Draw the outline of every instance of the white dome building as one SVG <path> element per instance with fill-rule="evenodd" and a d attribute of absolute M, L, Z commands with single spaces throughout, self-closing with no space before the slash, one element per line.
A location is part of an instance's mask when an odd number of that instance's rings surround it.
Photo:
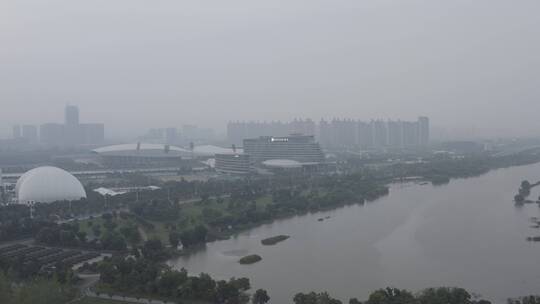
<path fill-rule="evenodd" d="M 59 168 L 53 167 L 40 167 L 31 170 L 22 175 L 17 182 L 15 190 L 18 198 L 18 202 L 22 204 L 27 204 L 31 202 L 48 203 L 67 200 L 70 201 L 86 198 L 86 193 L 83 186 L 78 179 L 68 172 Z"/>

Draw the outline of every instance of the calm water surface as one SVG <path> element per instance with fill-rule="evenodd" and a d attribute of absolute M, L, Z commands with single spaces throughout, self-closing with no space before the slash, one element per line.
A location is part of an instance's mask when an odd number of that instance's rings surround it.
<path fill-rule="evenodd" d="M 450 184 L 442 186 L 407 184 L 393 185 L 388 196 L 367 204 L 350 206 L 327 212 L 306 215 L 278 221 L 243 233 L 232 239 L 208 244 L 207 248 L 190 256 L 171 261 L 175 268 L 185 267 L 192 274 L 207 272 L 220 279 L 234 277 L 249 277 L 254 288 L 264 288 L 268 290 L 274 304 L 291 303 L 295 292 L 326 291 L 345 301 L 354 296 L 363 300 L 375 289 L 388 286 L 417 290 L 431 286 L 459 286 L 486 297 L 497 303 L 503 303 L 507 297 L 540 292 L 540 243 L 530 243 L 525 240 L 527 236 L 540 235 L 540 230 L 531 228 L 530 217 L 540 217 L 540 208 L 535 204 L 518 208 L 511 202 L 520 182 L 525 178 L 533 182 L 540 180 L 540 164 L 493 171 L 480 177 L 452 180 Z M 279 234 L 289 234 L 291 238 L 274 246 L 262 246 L 259 240 Z M 264 260 L 254 265 L 239 265 L 238 258 L 248 254 L 260 254 Z M 540 189 L 533 189 L 531 198 L 538 197 Z M 327 216 L 331 217 L 321 223 L 316 219 Z"/>

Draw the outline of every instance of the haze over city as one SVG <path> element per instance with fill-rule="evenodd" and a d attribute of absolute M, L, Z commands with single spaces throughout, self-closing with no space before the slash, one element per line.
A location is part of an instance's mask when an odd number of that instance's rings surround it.
<path fill-rule="evenodd" d="M 236 1 L 187 2 L 183 1 L 94 1 L 88 2 L 27 0 L 23 1 L 3 1 L 0 5 L 0 101 L 0 137 L 8 137 L 13 124 L 23 123 L 34 124 L 62 120 L 62 109 L 67 103 L 80 106 L 82 120 L 105 123 L 109 137 L 136 136 L 149 128 L 194 124 L 215 129 L 224 134 L 227 121 L 246 120 L 272 121 L 308 118 L 401 119 L 413 120 L 419 115 L 430 116 L 436 133 L 441 126 L 452 136 L 485 136 L 490 137 L 531 136 L 540 126 L 537 114 L 540 109 L 540 47 L 538 1 L 361 1 L 337 0 L 330 5 L 325 1 L 274 1 L 270 2 Z"/>
<path fill-rule="evenodd" d="M 0 0 L 0 304 L 417 304 L 540 304 L 540 68 L 540 0 L 276 0 L 272 1 L 94 0 Z"/>

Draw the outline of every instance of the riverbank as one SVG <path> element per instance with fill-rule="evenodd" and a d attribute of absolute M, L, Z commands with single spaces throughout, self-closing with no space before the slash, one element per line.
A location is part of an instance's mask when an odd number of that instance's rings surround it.
<path fill-rule="evenodd" d="M 311 213 L 273 222 L 244 232 L 229 240 L 210 243 L 204 249 L 187 257 L 173 260 L 168 263 L 178 269 L 184 267 L 192 273 L 206 272 L 219 277 L 250 277 L 253 287 L 267 289 L 272 297 L 272 303 L 288 303 L 298 291 L 325 290 L 345 301 L 350 297 L 367 298 L 372 290 L 386 286 L 401 286 L 410 290 L 420 290 L 426 286 L 466 286 L 473 292 L 487 297 L 497 303 L 505 303 L 505 299 L 538 292 L 540 265 L 536 264 L 538 244 L 524 240 L 538 229 L 530 228 L 529 218 L 538 214 L 537 205 L 526 205 L 518 209 L 511 203 L 515 188 L 523 179 L 538 180 L 539 164 L 490 171 L 482 176 L 465 179 L 456 179 L 444 186 L 421 185 L 413 183 L 391 185 L 391 193 L 370 204 L 355 204 L 318 213 Z M 258 253 L 264 259 L 253 267 L 240 267 L 237 256 L 227 256 L 226 252 Z M 282 234 L 294 236 L 294 240 L 281 243 L 277 246 L 262 247 L 261 239 Z M 316 220 L 327 216 L 331 217 L 321 223 Z M 356 282 L 353 284 L 341 284 L 344 280 Z"/>
<path fill-rule="evenodd" d="M 452 179 L 468 178 L 485 174 L 493 170 L 510 166 L 526 165 L 540 161 L 540 156 L 533 155 L 525 157 L 483 158 L 478 165 L 471 165 L 472 159 L 444 159 L 428 164 L 417 164 L 405 170 L 395 171 L 392 178 L 385 177 L 377 179 L 376 175 L 369 178 L 362 174 L 354 174 L 339 176 L 328 176 L 324 182 L 318 181 L 313 182 L 309 187 L 305 187 L 295 192 L 288 189 L 273 192 L 254 198 L 250 201 L 237 201 L 235 194 L 225 199 L 215 200 L 211 199 L 183 205 L 180 212 L 186 215 L 180 222 L 189 224 L 178 228 L 182 230 L 191 229 L 197 225 L 202 225 L 210 229 L 204 243 L 225 240 L 236 235 L 275 221 L 317 212 L 327 211 L 353 204 L 360 204 L 378 199 L 388 194 L 388 185 L 395 181 L 395 176 L 405 173 L 421 180 L 428 181 L 437 186 L 448 184 Z M 192 254 L 194 249 L 190 248 L 181 254 Z M 355 179 L 361 180 L 360 187 Z M 382 176 L 386 175 L 381 171 Z"/>

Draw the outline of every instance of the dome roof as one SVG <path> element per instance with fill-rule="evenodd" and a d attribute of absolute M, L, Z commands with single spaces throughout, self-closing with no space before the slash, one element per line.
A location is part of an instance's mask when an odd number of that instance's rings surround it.
<path fill-rule="evenodd" d="M 27 203 L 31 201 L 43 203 L 50 203 L 55 201 L 70 200 L 78 200 L 82 198 L 86 198 L 85 190 L 79 180 L 66 171 L 55 167 L 40 167 L 31 170 L 22 175 L 17 182 L 15 190 L 17 194 L 19 203 Z"/>

